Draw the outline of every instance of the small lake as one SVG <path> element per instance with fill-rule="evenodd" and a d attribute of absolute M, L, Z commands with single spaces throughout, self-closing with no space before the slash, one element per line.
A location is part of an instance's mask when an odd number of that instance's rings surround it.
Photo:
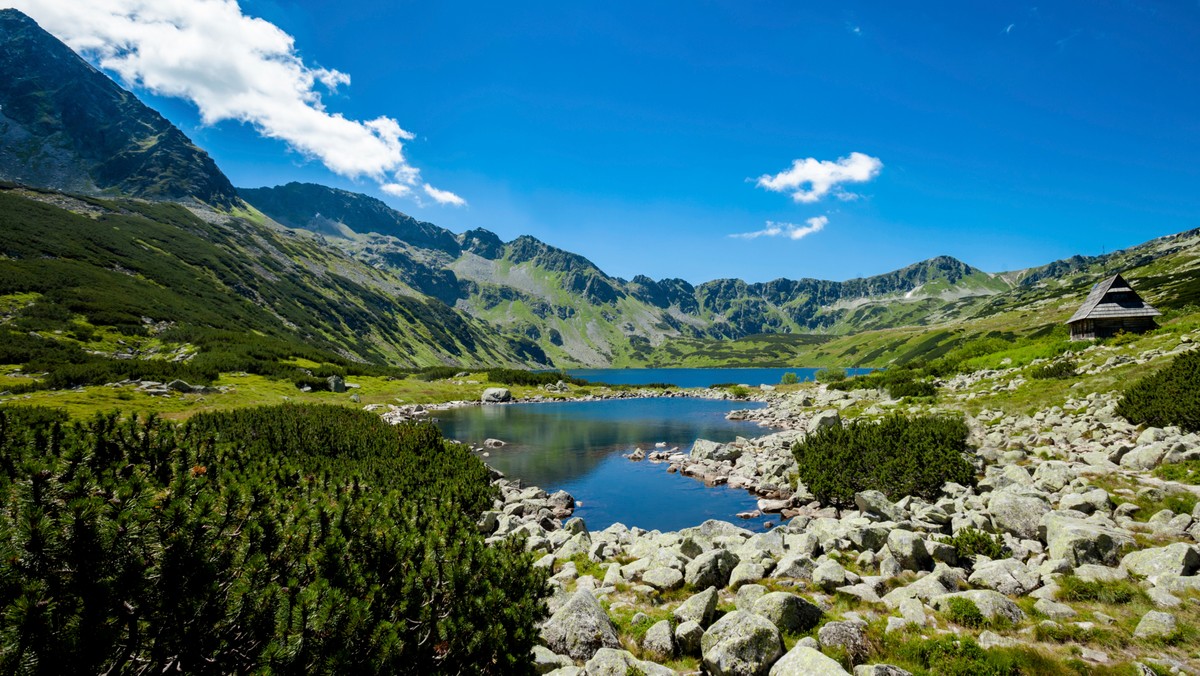
<path fill-rule="evenodd" d="M 713 385 L 725 383 L 744 384 L 756 387 L 763 384 L 772 385 L 779 384 L 785 373 L 795 373 L 800 381 L 811 381 L 820 368 L 642 368 L 620 369 L 575 369 L 566 371 L 568 375 L 590 381 L 619 385 L 644 385 L 654 383 L 669 383 L 681 388 L 709 387 Z M 858 375 L 868 373 L 874 370 L 869 368 L 846 368 L 847 375 Z"/>
<path fill-rule="evenodd" d="M 730 410 L 762 407 L 756 402 L 734 402 L 681 397 L 477 406 L 436 412 L 439 426 L 446 437 L 480 445 L 485 439 L 494 438 L 508 442 L 503 448 L 491 449 L 485 461 L 508 476 L 552 492 L 562 488 L 584 504 L 574 512 L 594 531 L 618 522 L 647 529 L 674 530 L 699 524 L 708 519 L 728 520 L 748 528 L 758 527 L 764 519 L 744 521 L 735 518 L 738 512 L 756 509 L 756 499 L 745 490 L 725 487 L 705 487 L 702 481 L 667 472 L 665 464 L 631 461 L 621 456 L 639 446 L 649 453 L 659 441 L 687 453 L 697 437 L 725 443 L 739 436 L 754 437 L 770 433 L 769 429 L 752 422 L 725 420 Z"/>

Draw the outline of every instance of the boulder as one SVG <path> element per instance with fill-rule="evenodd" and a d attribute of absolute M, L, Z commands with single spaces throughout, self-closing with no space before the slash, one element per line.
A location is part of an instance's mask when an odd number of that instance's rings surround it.
<path fill-rule="evenodd" d="M 1111 500 L 1109 495 L 1104 489 L 1096 488 L 1085 492 L 1068 494 L 1061 499 L 1058 506 L 1060 510 L 1075 510 L 1089 515 L 1098 511 L 1106 514 L 1111 514 Z"/>
<path fill-rule="evenodd" d="M 812 582 L 823 589 L 827 592 L 831 592 L 835 589 L 845 585 L 847 580 L 846 575 L 846 570 L 836 561 L 832 559 L 828 559 L 813 570 L 812 577 Z"/>
<path fill-rule="evenodd" d="M 742 454 L 741 448 L 730 444 L 721 444 L 703 439 L 697 439 L 694 443 L 689 455 L 693 460 L 732 461 L 737 460 Z"/>
<path fill-rule="evenodd" d="M 344 393 L 346 390 L 346 384 L 344 378 L 338 375 L 332 375 L 327 378 L 327 385 L 330 392 L 339 393 Z"/>
<path fill-rule="evenodd" d="M 994 590 L 1006 595 L 1019 596 L 1026 594 L 1040 586 L 1041 576 L 1035 571 L 1031 571 L 1021 562 L 1011 558 L 987 561 L 978 563 L 968 580 L 972 584 Z"/>
<path fill-rule="evenodd" d="M 789 578 L 807 580 L 811 580 L 815 568 L 815 564 L 809 556 L 802 554 L 796 555 L 789 555 L 779 560 L 771 574 L 771 578 Z"/>
<path fill-rule="evenodd" d="M 590 592 L 585 590 L 575 592 L 547 621 L 541 631 L 542 639 L 554 653 L 568 656 L 577 661 L 589 660 L 600 648 L 620 648 L 620 642 L 616 630 L 608 616 Z"/>
<path fill-rule="evenodd" d="M 642 642 L 642 648 L 646 657 L 656 662 L 664 662 L 673 658 L 676 650 L 674 635 L 671 624 L 668 620 L 662 620 L 651 626 L 645 635 Z"/>
<path fill-rule="evenodd" d="M 837 410 L 833 409 L 829 409 L 816 414 L 810 420 L 806 430 L 808 434 L 813 434 L 822 429 L 827 427 L 840 426 L 841 422 L 840 416 Z"/>
<path fill-rule="evenodd" d="M 714 549 L 700 554 L 687 564 L 685 571 L 685 582 L 695 588 L 725 587 L 734 568 L 738 563 L 737 556 L 723 549 Z"/>
<path fill-rule="evenodd" d="M 1196 547 L 1182 542 L 1178 542 L 1166 546 L 1141 550 L 1129 553 L 1122 558 L 1120 565 L 1131 573 L 1143 577 L 1154 577 L 1162 575 L 1190 576 L 1200 569 L 1200 554 L 1196 552 Z"/>
<path fill-rule="evenodd" d="M 871 665 L 859 665 L 855 667 L 854 676 L 912 676 L 912 673 L 890 664 L 873 664 Z"/>
<path fill-rule="evenodd" d="M 778 629 L 766 618 L 745 611 L 734 611 L 727 614 L 711 626 L 702 636 L 701 647 L 703 666 L 714 676 L 743 676 L 767 674 L 770 666 L 776 662 L 783 653 L 782 640 Z"/>
<path fill-rule="evenodd" d="M 887 546 L 889 551 L 903 569 L 916 571 L 929 569 L 933 563 L 922 538 L 915 533 L 902 529 L 894 529 L 888 536 Z"/>
<path fill-rule="evenodd" d="M 481 398 L 482 403 L 500 403 L 512 401 L 512 396 L 511 391 L 506 388 L 498 387 L 484 389 Z"/>
<path fill-rule="evenodd" d="M 1065 559 L 1073 566 L 1089 563 L 1116 565 L 1125 551 L 1133 547 L 1135 543 L 1133 536 L 1129 532 L 1096 521 L 1086 520 L 1051 511 L 1044 517 L 1039 528 L 1047 545 L 1048 555 L 1051 559 Z"/>
<path fill-rule="evenodd" d="M 701 649 L 701 641 L 704 631 L 700 624 L 694 621 L 687 621 L 678 625 L 675 630 L 675 643 L 678 654 L 688 656 L 699 656 Z"/>
<path fill-rule="evenodd" d="M 798 644 L 770 668 L 769 676 L 849 676 L 849 672 L 845 671 L 839 663 L 816 649 Z"/>
<path fill-rule="evenodd" d="M 576 503 L 574 498 L 570 494 L 563 490 L 559 490 L 549 496 L 547 500 L 548 505 L 553 512 L 556 518 L 560 519 L 571 515 L 575 509 Z"/>
<path fill-rule="evenodd" d="M 660 591 L 673 590 L 681 587 L 684 582 L 684 575 L 677 570 L 665 567 L 658 567 L 646 571 L 642 576 L 642 581 Z"/>
<path fill-rule="evenodd" d="M 1007 532 L 1023 539 L 1032 539 L 1038 537 L 1040 522 L 1043 516 L 1051 510 L 1050 505 L 1044 500 L 1036 496 L 1005 490 L 994 491 L 988 503 L 988 511 L 991 515 L 993 528 L 998 532 Z"/>
<path fill-rule="evenodd" d="M 533 660 L 535 671 L 539 674 L 545 674 L 560 668 L 573 666 L 572 660 L 568 657 L 556 654 L 544 646 L 536 645 L 532 651 Z"/>
<path fill-rule="evenodd" d="M 773 592 L 762 595 L 753 605 L 753 612 L 769 620 L 782 632 L 801 633 L 810 630 L 818 624 L 822 616 L 821 609 L 799 596 L 786 592 Z"/>
<path fill-rule="evenodd" d="M 649 676 L 674 676 L 675 671 L 650 661 L 639 660 L 628 651 L 608 648 L 601 648 L 584 666 L 581 676 L 626 676 L 631 673 L 640 673 Z"/>
<path fill-rule="evenodd" d="M 1043 615 L 1053 620 L 1068 619 L 1077 615 L 1076 611 L 1068 605 L 1051 600 L 1047 598 L 1040 598 L 1034 605 L 1034 609 Z"/>
<path fill-rule="evenodd" d="M 875 490 L 870 490 L 857 493 L 854 499 L 856 505 L 862 512 L 879 516 L 890 521 L 901 521 L 903 516 L 902 511 L 895 506 L 882 492 Z"/>
<path fill-rule="evenodd" d="M 1134 636 L 1138 638 L 1164 638 L 1173 635 L 1178 627 L 1175 617 L 1169 613 L 1158 611 L 1149 611 L 1142 617 L 1134 631 Z"/>
<path fill-rule="evenodd" d="M 718 597 L 717 587 L 709 587 L 709 588 L 690 597 L 673 611 L 674 618 L 681 624 L 692 620 L 703 627 L 707 627 L 711 622 L 715 613 Z"/>
<path fill-rule="evenodd" d="M 822 647 L 838 647 L 845 651 L 853 662 L 858 662 L 865 658 L 869 650 L 866 634 L 866 623 L 858 620 L 828 622 L 818 630 L 817 639 Z"/>
<path fill-rule="evenodd" d="M 1000 593 L 990 590 L 969 590 L 969 591 L 946 594 L 932 599 L 931 603 L 935 609 L 942 610 L 948 608 L 949 600 L 953 598 L 963 598 L 972 601 L 986 619 L 1001 619 L 1015 624 L 1020 622 L 1025 616 L 1024 612 L 1011 600 Z"/>
<path fill-rule="evenodd" d="M 761 564 L 744 561 L 735 566 L 729 577 L 728 587 L 735 590 L 744 584 L 757 582 L 765 577 L 766 573 L 766 568 Z"/>

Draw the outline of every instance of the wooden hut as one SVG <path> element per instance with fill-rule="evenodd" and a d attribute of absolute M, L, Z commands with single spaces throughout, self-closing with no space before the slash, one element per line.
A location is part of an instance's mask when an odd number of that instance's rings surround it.
<path fill-rule="evenodd" d="M 1116 274 L 1099 282 L 1093 287 L 1082 306 L 1068 321 L 1071 340 L 1084 340 L 1110 337 L 1119 332 L 1142 333 L 1158 327 L 1153 318 L 1162 314 L 1144 301 L 1120 275 Z"/>

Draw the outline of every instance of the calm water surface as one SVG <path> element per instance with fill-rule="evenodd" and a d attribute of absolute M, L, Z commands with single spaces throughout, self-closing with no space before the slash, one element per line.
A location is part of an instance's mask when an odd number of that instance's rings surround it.
<path fill-rule="evenodd" d="M 800 381 L 813 380 L 815 373 L 821 369 L 792 367 L 788 368 L 646 368 L 624 369 L 576 369 L 567 371 L 568 375 L 595 382 L 626 385 L 641 385 L 653 383 L 669 383 L 681 388 L 705 387 L 725 383 L 746 384 L 751 386 L 779 384 L 785 372 L 795 373 Z M 847 375 L 866 374 L 874 369 L 867 368 L 846 368 Z"/>
<path fill-rule="evenodd" d="M 659 441 L 686 453 L 698 437 L 726 443 L 739 436 L 758 437 L 771 431 L 755 423 L 725 420 L 724 415 L 733 409 L 760 408 L 760 403 L 722 401 L 688 398 L 655 398 L 575 402 L 565 402 L 472 407 L 437 412 L 438 423 L 446 437 L 479 444 L 489 437 L 507 441 L 506 447 L 489 450 L 488 463 L 508 476 L 551 492 L 562 488 L 584 504 L 574 514 L 584 518 L 590 530 L 602 529 L 616 522 L 648 529 L 673 530 L 695 525 L 712 518 L 732 521 L 753 529 L 762 519 L 743 522 L 735 517 L 737 512 L 755 509 L 756 501 L 747 491 L 720 486 L 707 489 L 701 481 L 666 472 L 665 464 L 631 461 L 621 456 L 638 446 L 650 452 Z"/>

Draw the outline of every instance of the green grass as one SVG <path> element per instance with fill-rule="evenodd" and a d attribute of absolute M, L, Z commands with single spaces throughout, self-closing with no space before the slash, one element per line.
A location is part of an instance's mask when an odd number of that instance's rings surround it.
<path fill-rule="evenodd" d="M 1190 460 L 1179 463 L 1167 464 L 1161 465 L 1153 471 L 1154 476 L 1167 481 L 1171 481 L 1193 485 L 1200 485 L 1200 460 Z"/>
<path fill-rule="evenodd" d="M 1134 583 L 1128 580 L 1100 581 L 1085 580 L 1072 575 L 1066 575 L 1057 580 L 1060 587 L 1057 594 L 1059 600 L 1070 602 L 1093 602 L 1110 605 L 1119 605 L 1147 599 L 1144 591 Z"/>

